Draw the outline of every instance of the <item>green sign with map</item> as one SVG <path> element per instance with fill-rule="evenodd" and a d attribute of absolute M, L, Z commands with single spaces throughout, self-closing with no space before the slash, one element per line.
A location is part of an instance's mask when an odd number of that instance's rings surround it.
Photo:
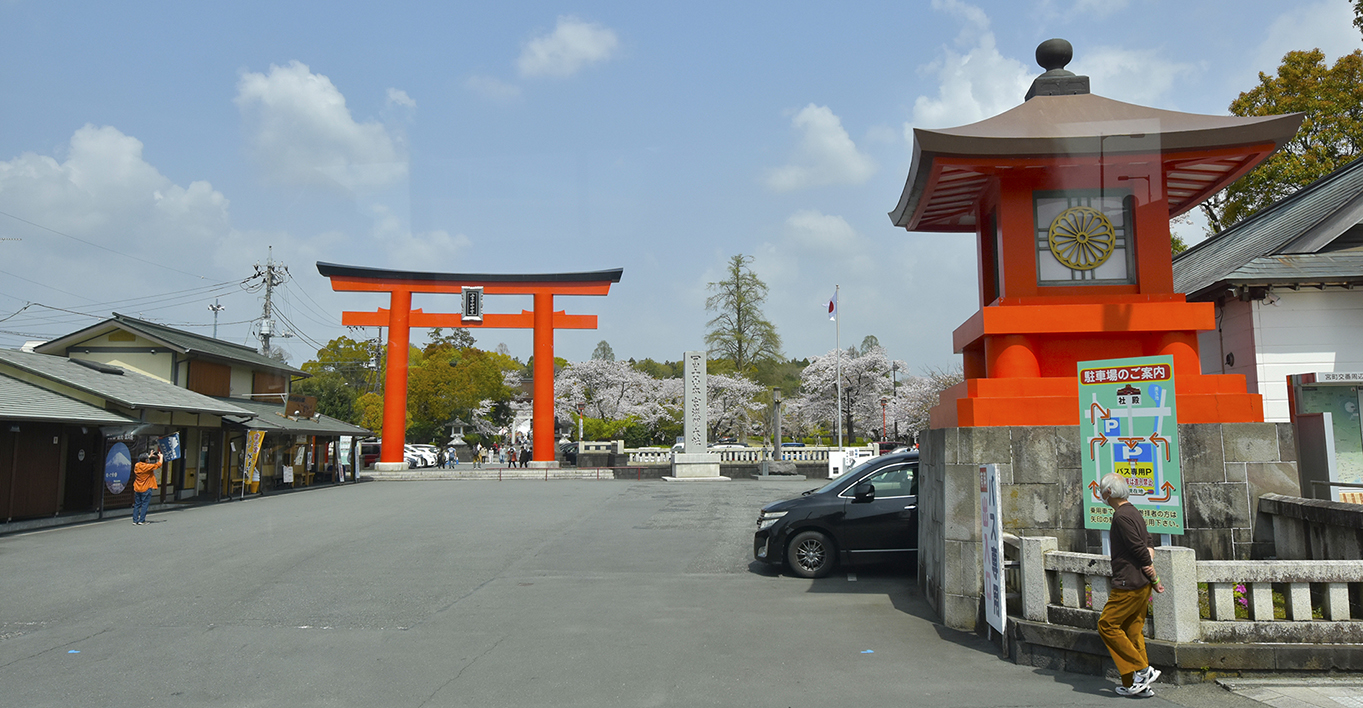
<path fill-rule="evenodd" d="M 1081 453 L 1085 506 L 1085 528 L 1107 530 L 1111 524 L 1112 508 L 1103 502 L 1098 492 L 1099 479 L 1113 471 L 1125 476 L 1130 492 L 1128 501 L 1141 511 L 1151 534 L 1182 535 L 1184 530 L 1174 374 L 1172 356 L 1158 356 L 1083 362 L 1078 362 L 1078 383 L 1081 419 Z"/>

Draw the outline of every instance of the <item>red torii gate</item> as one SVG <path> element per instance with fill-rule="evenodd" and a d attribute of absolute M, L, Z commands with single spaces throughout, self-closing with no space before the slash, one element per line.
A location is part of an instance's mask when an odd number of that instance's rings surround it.
<path fill-rule="evenodd" d="M 570 315 L 553 309 L 554 295 L 605 295 L 621 279 L 622 269 L 556 274 L 462 274 L 400 271 L 317 262 L 318 273 L 330 279 L 334 291 L 389 292 L 391 307 L 373 312 L 342 312 L 342 324 L 349 326 L 389 327 L 382 445 L 379 464 L 405 468 L 404 454 L 410 327 L 533 328 L 533 461 L 551 464 L 555 459 L 554 436 L 554 329 L 597 329 L 596 315 Z M 411 309 L 412 293 L 460 294 L 465 287 L 482 287 L 485 294 L 532 294 L 534 309 L 516 314 L 483 314 L 481 321 L 465 321 L 461 314 L 431 313 Z"/>

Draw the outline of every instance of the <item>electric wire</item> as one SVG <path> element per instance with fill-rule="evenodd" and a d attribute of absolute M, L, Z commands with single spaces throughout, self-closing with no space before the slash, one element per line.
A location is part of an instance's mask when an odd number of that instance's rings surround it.
<path fill-rule="evenodd" d="M 218 297 L 234 292 L 237 281 L 228 281 L 215 285 L 183 290 L 91 304 L 88 308 L 97 308 L 122 309 L 129 306 L 145 310 L 154 310 L 188 304 L 207 297 Z M 22 321 L 29 324 L 61 324 L 76 321 L 73 317 L 58 315 L 27 316 Z M 104 319 L 108 316 L 47 305 L 42 303 L 30 302 L 30 304 L 48 309 L 88 318 Z M 153 303 L 166 303 L 156 308 L 146 308 L 140 306 Z M 177 295 L 181 296 L 167 302 L 167 298 Z"/>
<path fill-rule="evenodd" d="M 149 265 L 203 280 L 208 279 L 204 276 L 177 269 L 155 261 L 149 261 L 107 247 L 22 218 L 4 211 L 0 211 L 0 215 L 8 217 L 15 220 L 35 227 L 117 255 L 137 261 L 144 265 Z"/>

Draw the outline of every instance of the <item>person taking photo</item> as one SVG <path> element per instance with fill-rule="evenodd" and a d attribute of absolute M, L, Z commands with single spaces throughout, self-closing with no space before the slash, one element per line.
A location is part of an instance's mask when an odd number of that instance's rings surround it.
<path fill-rule="evenodd" d="M 134 476 L 133 489 L 134 493 L 133 514 L 133 524 L 138 525 L 147 525 L 146 516 L 153 491 L 158 489 L 157 474 L 163 463 L 162 453 L 158 450 L 144 452 L 139 456 L 139 460 L 134 467 Z"/>

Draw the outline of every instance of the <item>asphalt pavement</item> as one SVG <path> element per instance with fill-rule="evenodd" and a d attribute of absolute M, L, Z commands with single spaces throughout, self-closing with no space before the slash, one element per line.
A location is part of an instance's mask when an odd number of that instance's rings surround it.
<path fill-rule="evenodd" d="M 751 537 L 760 505 L 796 495 L 816 482 L 514 481 L 368 482 L 153 514 L 149 525 L 135 526 L 127 518 L 0 537 L 0 706 L 819 706 L 1109 706 L 1119 700 L 1106 679 L 1022 667 L 1000 659 L 989 642 L 938 625 L 906 568 L 865 568 L 810 582 L 751 563 Z M 1215 685 L 1161 686 L 1145 706 L 1256 707 L 1263 705 Z"/>

